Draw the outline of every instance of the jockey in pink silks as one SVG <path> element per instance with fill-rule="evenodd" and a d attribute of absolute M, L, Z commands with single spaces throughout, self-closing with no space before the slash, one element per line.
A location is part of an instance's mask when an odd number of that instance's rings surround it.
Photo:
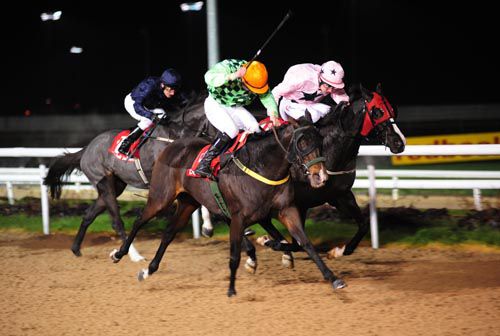
<path fill-rule="evenodd" d="M 307 63 L 295 65 L 289 68 L 284 77 L 283 81 L 272 90 L 272 93 L 279 105 L 279 111 L 282 119 L 287 120 L 289 116 L 295 119 L 304 116 L 306 110 L 310 112 L 312 119 L 314 123 L 327 114 L 330 110 L 330 106 L 320 102 L 328 95 L 338 104 L 343 101 L 348 102 L 349 98 L 343 89 L 345 85 L 343 81 L 344 71 L 341 65 L 334 61 L 329 61 L 321 65 Z"/>

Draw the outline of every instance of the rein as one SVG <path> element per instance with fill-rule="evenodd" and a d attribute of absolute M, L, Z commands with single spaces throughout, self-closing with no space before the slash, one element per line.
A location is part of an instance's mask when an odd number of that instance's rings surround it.
<path fill-rule="evenodd" d="M 355 172 L 357 170 L 355 169 L 351 169 L 353 170 L 341 171 L 331 171 L 327 170 L 327 174 L 330 175 L 337 175 L 350 174 Z"/>
<path fill-rule="evenodd" d="M 287 155 L 289 154 L 287 150 L 283 145 L 280 140 L 276 131 L 276 129 L 274 126 L 272 127 L 271 128 L 274 134 L 275 138 L 277 142 L 280 146 L 281 148 L 285 153 Z"/>

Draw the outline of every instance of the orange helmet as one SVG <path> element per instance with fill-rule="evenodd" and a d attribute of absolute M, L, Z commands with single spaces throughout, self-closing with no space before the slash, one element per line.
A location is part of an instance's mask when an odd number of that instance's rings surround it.
<path fill-rule="evenodd" d="M 242 77 L 243 82 L 248 89 L 253 92 L 259 94 L 263 94 L 269 90 L 268 81 L 268 75 L 266 67 L 261 62 L 253 61 L 249 64 L 244 64 L 247 69 L 246 74 Z"/>

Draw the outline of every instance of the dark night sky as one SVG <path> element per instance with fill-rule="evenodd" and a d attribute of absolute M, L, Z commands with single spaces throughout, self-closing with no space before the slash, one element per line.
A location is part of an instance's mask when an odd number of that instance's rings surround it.
<path fill-rule="evenodd" d="M 288 67 L 297 63 L 309 62 L 319 64 L 331 59 L 339 61 L 346 70 L 346 83 L 360 82 L 370 89 L 381 82 L 389 99 L 398 105 L 499 103 L 498 87 L 499 63 L 497 18 L 490 2 L 477 1 L 466 6 L 456 2 L 436 1 L 327 0 L 323 1 L 300 1 L 301 5 L 292 5 L 287 1 L 252 1 L 218 0 L 220 58 L 251 58 L 290 8 L 294 14 L 264 50 L 260 58 L 268 67 L 271 87 L 278 84 Z M 167 67 L 179 68 L 185 79 L 185 87 L 189 89 L 203 89 L 203 75 L 207 68 L 207 54 L 205 8 L 200 12 L 182 13 L 178 5 L 180 1 L 146 1 L 131 3 L 109 1 L 35 1 L 31 4 L 20 3 L 8 11 L 13 14 L 2 22 L 4 64 L 1 115 L 21 115 L 28 108 L 35 115 L 58 112 L 71 113 L 118 113 L 123 111 L 123 98 L 146 74 L 158 75 Z M 62 20 L 53 22 L 41 22 L 39 13 L 58 9 L 63 11 Z M 84 54 L 76 55 L 68 53 L 72 45 L 83 46 Z M 45 97 L 52 97 L 51 109 L 45 105 Z"/>

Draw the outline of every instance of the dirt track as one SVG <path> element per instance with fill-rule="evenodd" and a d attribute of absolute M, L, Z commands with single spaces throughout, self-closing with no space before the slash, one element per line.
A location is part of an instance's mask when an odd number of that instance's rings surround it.
<path fill-rule="evenodd" d="M 240 266 L 236 284 L 238 295 L 232 298 L 225 297 L 228 284 L 228 242 L 207 239 L 178 241 L 171 245 L 157 273 L 143 282 L 136 281 L 137 271 L 148 264 L 136 264 L 125 258 L 118 264 L 113 264 L 106 255 L 120 244 L 106 235 L 88 236 L 82 249 L 83 257 L 75 258 L 69 250 L 72 238 L 64 235 L 32 236 L 0 232 L 1 271 L 0 284 L 3 291 L 0 301 L 0 334 L 6 335 L 258 335 L 282 333 L 294 335 L 500 335 L 500 252 L 466 249 L 454 250 L 437 248 L 407 249 L 393 247 L 374 250 L 368 247 L 360 247 L 354 255 L 338 260 L 325 260 L 328 265 L 348 282 L 348 288 L 335 292 L 322 278 L 314 264 L 302 253 L 296 254 L 296 270 L 283 269 L 280 264 L 280 253 L 258 248 L 259 268 L 256 275 L 247 274 Z M 152 258 L 159 240 L 138 240 L 137 246 L 144 256 Z"/>

